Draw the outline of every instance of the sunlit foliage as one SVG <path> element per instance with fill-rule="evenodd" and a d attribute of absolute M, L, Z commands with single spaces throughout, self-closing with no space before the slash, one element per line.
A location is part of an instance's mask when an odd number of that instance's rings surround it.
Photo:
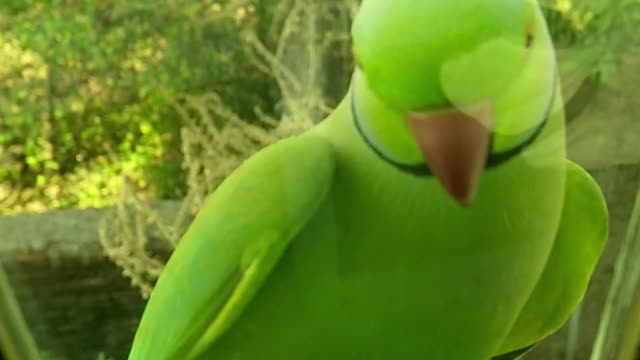
<path fill-rule="evenodd" d="M 258 19 L 256 6 L 249 1 L 215 1 L 164 2 L 162 7 L 152 2 L 133 2 L 117 0 L 35 1 L 0 3 L 0 160 L 0 211 L 37 211 L 49 208 L 77 206 L 101 206 L 111 203 L 119 192 L 118 175 L 127 175 L 152 196 L 180 198 L 186 191 L 180 168 L 180 118 L 169 102 L 182 93 L 196 94 L 214 91 L 224 98 L 226 104 L 250 120 L 254 104 L 272 112 L 278 90 L 268 78 L 249 62 L 241 45 L 243 29 L 257 26 L 269 16 Z"/>

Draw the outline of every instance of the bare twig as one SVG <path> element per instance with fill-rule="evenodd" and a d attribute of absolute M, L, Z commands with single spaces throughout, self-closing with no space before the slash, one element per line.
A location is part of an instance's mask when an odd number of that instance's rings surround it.
<path fill-rule="evenodd" d="M 217 93 L 208 93 L 198 96 L 183 94 L 173 99 L 172 104 L 182 121 L 181 133 L 183 164 L 188 190 L 177 217 L 173 219 L 164 219 L 151 209 L 150 205 L 137 196 L 133 187 L 125 183 L 119 205 L 103 219 L 100 228 L 100 235 L 105 254 L 119 266 L 144 297 L 148 297 L 164 266 L 164 262 L 151 255 L 149 250 L 151 230 L 170 249 L 174 249 L 190 220 L 203 206 L 207 198 L 225 178 L 247 158 L 260 149 L 279 140 L 299 133 L 313 126 L 314 120 L 323 117 L 332 110 L 323 95 L 321 80 L 324 76 L 324 60 L 328 53 L 338 48 L 349 49 L 348 45 L 336 48 L 335 44 L 349 41 L 348 28 L 342 28 L 319 31 L 320 23 L 331 21 L 331 13 L 350 14 L 354 0 L 334 0 L 323 2 L 308 0 L 286 0 L 277 7 L 276 21 L 282 24 L 274 51 L 263 43 L 252 29 L 248 28 L 245 33 L 247 55 L 255 66 L 273 78 L 280 88 L 286 110 L 281 119 L 276 119 L 255 108 L 256 119 L 244 119 L 229 108 Z M 220 11 L 228 16 L 248 2 L 241 0 L 232 2 Z"/>

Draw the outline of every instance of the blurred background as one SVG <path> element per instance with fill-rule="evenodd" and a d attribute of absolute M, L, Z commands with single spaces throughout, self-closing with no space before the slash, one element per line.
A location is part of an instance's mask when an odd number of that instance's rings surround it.
<path fill-rule="evenodd" d="M 307 129 L 327 115 L 346 93 L 353 65 L 348 28 L 358 7 L 358 0 L 154 0 L 3 0 L 0 6 L 0 347 L 8 359 L 125 359 L 146 299 L 172 250 L 207 195 L 247 157 L 264 146 Z M 541 2 L 556 45 L 567 115 L 569 157 L 589 170 L 603 188 L 612 217 L 611 237 L 583 303 L 566 327 L 531 352 L 525 359 L 602 360 L 636 360 L 640 330 L 640 222 L 640 143 L 640 35 L 640 0 L 546 0 Z"/>

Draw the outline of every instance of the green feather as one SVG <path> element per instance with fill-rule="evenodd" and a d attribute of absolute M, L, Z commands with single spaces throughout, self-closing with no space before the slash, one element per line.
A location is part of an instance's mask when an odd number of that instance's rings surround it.
<path fill-rule="evenodd" d="M 542 13 L 529 1 L 486 0 L 436 1 L 399 1 L 366 0 L 354 25 L 354 42 L 363 63 L 347 96 L 327 119 L 306 133 L 261 150 L 229 177 L 211 196 L 170 259 L 147 305 L 131 350 L 129 360 L 237 359 L 407 359 L 486 360 L 494 357 L 511 358 L 523 353 L 509 351 L 530 347 L 558 328 L 580 300 L 606 237 L 607 214 L 598 188 L 578 166 L 566 161 L 564 119 L 558 85 L 549 80 L 557 76 L 555 62 L 540 56 L 526 60 L 525 31 L 529 20 L 543 27 Z M 433 176 L 409 173 L 386 155 L 421 159 L 403 116 L 406 111 L 456 106 L 459 99 L 470 103 L 488 99 L 494 103 L 494 142 L 502 142 L 489 155 L 489 159 L 505 155 L 497 150 L 512 149 L 513 154 L 483 172 L 474 201 L 465 208 L 453 200 Z M 496 70 L 482 44 L 502 53 L 502 66 L 513 78 L 499 76 L 490 88 L 476 82 Z M 538 28 L 536 50 L 552 52 L 546 28 Z M 457 34 L 446 30 L 451 19 L 464 17 Z M 437 72 L 446 64 L 456 64 L 444 78 Z M 513 48 L 521 40 L 521 57 Z M 471 78 L 467 88 L 458 83 Z M 480 75 L 468 69 L 475 64 Z M 499 139 L 503 130 L 509 141 Z"/>
<path fill-rule="evenodd" d="M 130 359 L 185 359 L 199 341 L 214 340 L 234 319 L 264 280 L 288 244 L 323 200 L 328 190 L 333 170 L 331 149 L 326 142 L 318 137 L 308 136 L 283 141 L 259 152 L 223 182 L 194 221 L 170 259 L 150 298 L 136 335 Z"/>
<path fill-rule="evenodd" d="M 567 321 L 586 291 L 589 279 L 604 247 L 604 241 L 608 235 L 608 220 L 606 204 L 598 186 L 587 172 L 573 162 L 569 162 L 567 169 L 567 185 L 561 223 L 557 233 L 553 249 L 544 271 L 528 301 L 501 347 L 503 352 L 514 350 L 534 343 L 556 331 Z"/>

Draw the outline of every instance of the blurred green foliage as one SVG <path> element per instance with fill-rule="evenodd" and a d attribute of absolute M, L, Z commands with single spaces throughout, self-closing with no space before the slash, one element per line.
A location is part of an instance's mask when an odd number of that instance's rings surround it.
<path fill-rule="evenodd" d="M 637 34 L 638 24 L 640 24 L 640 0 L 541 0 L 556 48 L 561 52 L 568 49 L 572 54 L 571 62 L 581 62 L 577 67 L 587 68 L 590 72 L 589 76 L 592 80 L 603 81 L 631 55 L 638 55 L 640 51 L 640 38 Z"/>
<path fill-rule="evenodd" d="M 4 197 L 3 212 L 27 210 L 36 211 L 52 207 L 101 206 L 110 203 L 119 190 L 119 176 L 124 174 L 160 198 L 177 198 L 185 191 L 180 167 L 179 118 L 170 104 L 171 99 L 182 93 L 195 94 L 216 91 L 234 111 L 250 119 L 253 105 L 270 110 L 278 94 L 275 85 L 248 61 L 242 45 L 242 29 L 258 26 L 269 14 L 247 1 L 192 1 L 134 2 L 123 0 L 14 0 L 0 2 L 0 143 L 0 205 Z"/>
<path fill-rule="evenodd" d="M 594 19 L 594 12 L 589 8 L 585 9 L 581 6 L 577 6 L 570 0 L 554 0 L 547 3 L 547 6 L 543 8 L 548 22 L 554 25 L 550 27 L 556 46 L 560 48 L 574 46 L 579 43 L 584 39 L 585 30 L 591 26 Z"/>
<path fill-rule="evenodd" d="M 121 175 L 125 175 L 151 196 L 157 198 L 181 198 L 187 189 L 181 167 L 180 118 L 171 102 L 183 94 L 195 95 L 216 92 L 228 107 L 244 119 L 255 119 L 254 107 L 274 115 L 280 96 L 278 85 L 253 63 L 246 50 L 245 30 L 254 30 L 269 48 L 276 48 L 278 20 L 275 9 L 284 5 L 286 0 L 170 0 L 161 2 L 120 0 L 2 0 L 0 6 L 0 212 L 38 211 L 60 207 L 92 207 L 112 204 L 120 193 Z M 584 36 L 602 16 L 589 8 L 573 6 L 569 0 L 550 0 L 546 10 L 553 36 L 561 47 L 580 45 Z"/>

